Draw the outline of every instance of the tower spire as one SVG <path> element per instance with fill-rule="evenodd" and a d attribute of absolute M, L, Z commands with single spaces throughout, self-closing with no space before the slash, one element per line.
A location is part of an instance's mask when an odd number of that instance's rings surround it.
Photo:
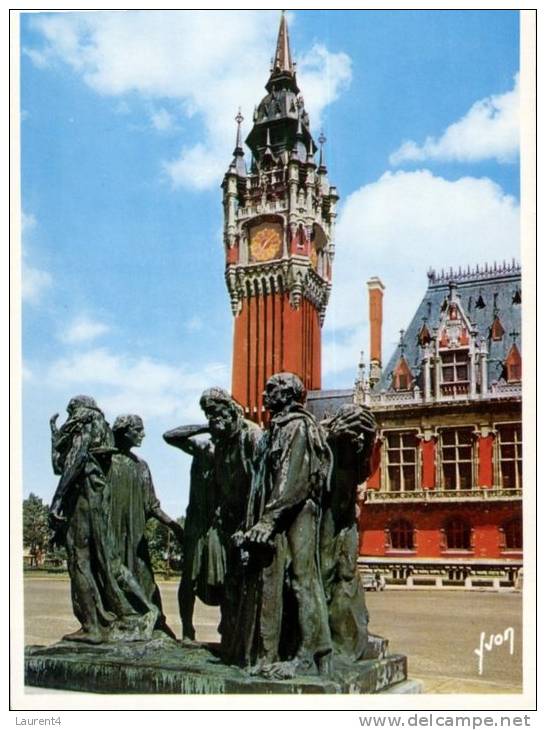
<path fill-rule="evenodd" d="M 245 409 L 246 417 L 261 423 L 264 416 L 262 392 L 268 378 L 279 370 L 296 373 L 301 378 L 307 390 L 321 389 L 321 330 L 331 288 L 332 262 L 334 248 L 332 235 L 338 197 L 335 187 L 329 184 L 325 167 L 318 175 L 315 159 L 318 149 L 311 134 L 308 115 L 296 81 L 295 65 L 291 56 L 286 18 L 283 12 L 265 95 L 255 109 L 246 143 L 252 156 L 250 172 L 245 175 L 242 137 L 242 116 L 236 116 L 237 136 L 234 159 L 223 180 L 224 242 L 226 258 L 226 278 L 234 319 L 234 345 L 232 385 L 233 396 Z"/>
<path fill-rule="evenodd" d="M 266 88 L 270 93 L 274 89 L 290 89 L 298 95 L 299 89 L 297 86 L 295 74 L 295 64 L 292 60 L 289 40 L 288 27 L 284 10 L 282 11 L 275 53 L 272 63 L 271 73 Z"/>
<path fill-rule="evenodd" d="M 288 30 L 285 13 L 283 9 L 281 16 L 275 56 L 273 64 L 273 73 L 294 73 L 294 66 L 292 62 L 290 50 Z"/>

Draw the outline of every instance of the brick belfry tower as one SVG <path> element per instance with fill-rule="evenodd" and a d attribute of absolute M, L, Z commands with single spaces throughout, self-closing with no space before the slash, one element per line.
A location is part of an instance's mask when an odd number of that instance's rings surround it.
<path fill-rule="evenodd" d="M 319 137 L 320 153 L 310 133 L 308 116 L 296 81 L 295 66 L 291 58 L 286 20 L 283 12 L 270 78 L 266 85 L 267 94 L 254 110 L 252 130 L 245 141 L 252 154 L 250 172 L 247 171 L 241 137 L 242 114 L 237 115 L 237 135 L 233 161 L 223 179 L 224 239 L 226 258 L 226 278 L 234 319 L 232 395 L 245 409 L 247 417 L 260 423 L 263 419 L 262 394 L 267 379 L 275 372 L 292 371 L 300 377 L 308 390 L 321 389 L 321 330 L 331 287 L 332 264 L 334 253 L 333 232 L 338 196 L 335 187 L 330 186 L 323 157 L 324 136 Z"/>

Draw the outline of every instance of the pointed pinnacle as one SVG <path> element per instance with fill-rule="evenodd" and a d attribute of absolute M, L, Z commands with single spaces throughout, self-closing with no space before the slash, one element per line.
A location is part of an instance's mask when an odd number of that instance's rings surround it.
<path fill-rule="evenodd" d="M 234 152 L 234 155 L 243 152 L 242 140 L 241 135 L 241 125 L 244 120 L 244 118 L 241 112 L 241 108 L 239 106 L 238 112 L 235 118 L 236 123 L 237 123 L 236 144 Z"/>
<path fill-rule="evenodd" d="M 319 167 L 321 170 L 325 168 L 324 164 L 324 160 L 323 149 L 325 142 L 327 141 L 323 131 L 321 131 L 318 140 L 320 146 L 319 161 Z"/>
<path fill-rule="evenodd" d="M 273 67 L 274 72 L 287 72 L 292 74 L 294 73 L 294 69 L 291 57 L 287 24 L 286 19 L 285 12 L 283 9 L 281 16 L 275 56 Z"/>
<path fill-rule="evenodd" d="M 309 142 L 307 154 L 307 162 L 310 163 L 314 163 L 314 157 L 313 142 L 311 138 L 310 137 Z"/>

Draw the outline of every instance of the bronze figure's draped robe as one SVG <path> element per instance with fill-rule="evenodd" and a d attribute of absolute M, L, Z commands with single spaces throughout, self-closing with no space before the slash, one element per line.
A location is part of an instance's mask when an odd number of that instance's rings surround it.
<path fill-rule="evenodd" d="M 323 513 L 320 534 L 320 552 L 322 579 L 327 601 L 334 651 L 354 661 L 364 658 L 369 654 L 368 631 L 368 613 L 363 589 L 357 565 L 358 551 L 358 532 L 356 518 L 357 487 L 368 478 L 370 470 L 370 459 L 376 432 L 376 425 L 372 413 L 366 408 L 351 404 L 342 407 L 336 416 L 323 424 L 328 435 L 328 440 L 333 456 L 333 465 L 330 486 L 323 499 Z"/>
<path fill-rule="evenodd" d="M 190 499 L 186 516 L 183 572 L 179 590 L 179 603 L 184 638 L 193 640 L 195 635 L 192 619 L 195 596 L 212 605 L 220 605 L 221 613 L 220 631 L 222 657 L 229 663 L 234 661 L 235 638 L 238 634 L 237 617 L 242 577 L 239 552 L 233 541 L 233 534 L 244 527 L 252 476 L 256 446 L 262 432 L 258 425 L 244 419 L 242 409 L 222 388 L 212 388 L 203 393 L 200 403 L 209 421 L 206 426 L 181 426 L 163 434 L 166 442 L 192 455 Z M 196 438 L 203 434 L 211 434 L 206 440 Z"/>
<path fill-rule="evenodd" d="M 321 580 L 318 549 L 318 537 L 323 493 L 328 487 L 331 454 L 323 433 L 313 417 L 299 404 L 293 403 L 289 411 L 274 415 L 259 445 L 247 519 L 247 529 L 258 523 L 270 529 L 272 537 L 268 545 L 248 544 L 247 578 L 241 601 L 241 616 L 244 662 L 251 665 L 266 666 L 293 659 L 300 668 L 308 668 L 319 658 L 332 652 L 326 603 Z"/>
<path fill-rule="evenodd" d="M 126 453 L 119 452 L 113 455 L 108 476 L 111 488 L 109 527 L 115 554 L 140 585 L 149 602 L 157 607 L 159 615 L 156 627 L 161 629 L 174 637 L 172 631 L 167 627 L 162 608 L 160 593 L 155 581 L 145 531 L 147 521 L 152 518 L 161 520 L 162 514 L 159 500 L 156 496 L 149 467 L 146 462 L 130 452 Z"/>
<path fill-rule="evenodd" d="M 103 642 L 115 627 L 116 620 L 136 615 L 124 592 L 123 579 L 116 570 L 115 551 L 108 527 L 108 515 L 110 496 L 108 474 L 114 449 L 113 434 L 102 413 L 90 398 L 84 396 L 71 400 L 68 410 L 70 418 L 57 430 L 52 422 L 52 460 L 55 473 L 62 475 L 53 499 L 50 512 L 56 542 L 66 546 L 68 569 L 71 581 L 71 593 L 74 612 L 81 625 L 81 629 L 65 638 L 94 643 Z"/>

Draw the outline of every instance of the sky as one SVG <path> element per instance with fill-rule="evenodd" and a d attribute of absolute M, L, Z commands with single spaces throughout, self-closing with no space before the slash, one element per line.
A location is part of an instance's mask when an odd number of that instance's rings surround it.
<path fill-rule="evenodd" d="M 181 424 L 203 422 L 197 399 L 206 386 L 230 386 L 233 319 L 224 280 L 221 183 L 234 149 L 237 109 L 242 107 L 244 135 L 250 132 L 253 108 L 264 96 L 279 23 L 280 11 L 231 11 L 156 11 L 25 13 L 21 14 L 21 139 L 23 411 L 23 494 L 36 493 L 49 503 L 57 483 L 50 466 L 49 417 L 58 412 L 62 423 L 69 397 L 82 393 L 94 396 L 111 423 L 120 413 L 140 413 L 148 434 L 137 454 L 149 463 L 163 508 L 173 516 L 183 515 L 188 497 L 189 457 L 163 443 L 162 432 Z M 368 359 L 367 279 L 378 275 L 384 284 L 383 360 L 387 360 L 427 288 L 427 270 L 519 259 L 519 19 L 517 11 L 308 11 L 288 11 L 291 48 L 297 62 L 297 75 L 315 138 L 323 129 L 329 177 L 340 193 L 332 294 L 323 330 L 323 388 L 352 388 L 361 350 Z"/>

